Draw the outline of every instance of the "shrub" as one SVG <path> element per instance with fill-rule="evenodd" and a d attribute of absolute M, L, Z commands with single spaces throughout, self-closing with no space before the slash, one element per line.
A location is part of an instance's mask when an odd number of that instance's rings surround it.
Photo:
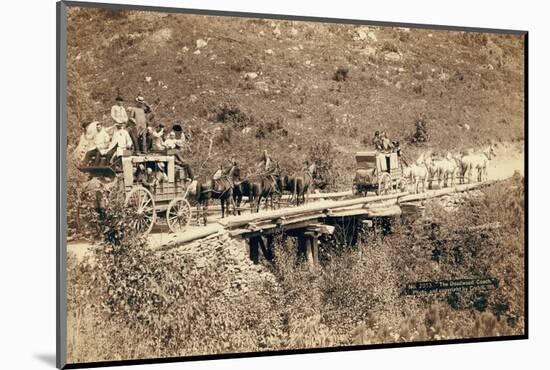
<path fill-rule="evenodd" d="M 347 79 L 349 71 L 349 69 L 344 67 L 338 67 L 334 74 L 333 79 L 336 81 L 341 82 L 339 81 L 344 81 Z"/>
<path fill-rule="evenodd" d="M 232 280 L 230 269 L 233 260 L 227 253 L 229 238 L 217 244 L 210 261 L 202 261 L 193 254 L 182 255 L 176 250 L 153 251 L 144 240 L 122 230 L 128 217 L 115 198 L 107 207 L 108 212 L 101 220 L 106 242 L 96 248 L 92 259 L 78 263 L 70 256 L 68 262 L 68 296 L 70 333 L 69 354 L 75 358 L 88 361 L 102 359 L 174 356 L 342 345 L 420 341 L 519 334 L 524 331 L 523 253 L 523 178 L 517 177 L 489 188 L 477 195 L 466 198 L 464 204 L 451 214 L 435 202 L 427 204 L 424 217 L 405 222 L 393 221 L 389 232 L 383 232 L 380 226 L 363 229 L 355 246 L 343 243 L 338 250 L 331 249 L 330 240 L 321 240 L 320 256 L 323 265 L 321 269 L 311 269 L 296 252 L 294 238 L 278 235 L 275 241 L 273 262 L 266 266 L 275 278 L 239 291 L 225 289 Z M 406 296 L 401 293 L 408 282 L 486 276 L 496 277 L 504 288 L 489 292 L 477 289 Z M 470 227 L 496 222 L 502 227 L 475 230 Z M 94 351 L 86 347 L 93 342 Z"/>
<path fill-rule="evenodd" d="M 322 189 L 334 186 L 336 178 L 336 163 L 335 161 L 337 154 L 332 145 L 329 141 L 317 142 L 309 147 L 308 156 L 310 163 L 315 164 L 317 173 L 315 179 L 314 179 L 316 187 Z"/>
<path fill-rule="evenodd" d="M 234 125 L 237 129 L 241 129 L 247 126 L 250 121 L 253 121 L 253 119 L 247 116 L 240 108 L 236 106 L 232 106 L 225 104 L 217 109 L 216 113 L 217 121 L 223 123 L 230 123 Z"/>

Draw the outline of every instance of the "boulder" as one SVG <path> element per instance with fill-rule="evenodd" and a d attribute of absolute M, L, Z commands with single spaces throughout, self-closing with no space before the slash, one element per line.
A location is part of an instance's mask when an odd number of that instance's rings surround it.
<path fill-rule="evenodd" d="M 389 52 L 384 55 L 385 60 L 390 61 L 397 61 L 401 60 L 401 56 L 399 53 L 395 52 Z"/>
<path fill-rule="evenodd" d="M 362 41 L 367 39 L 367 32 L 361 29 L 359 29 L 355 31 L 352 37 L 355 41 Z"/>
<path fill-rule="evenodd" d="M 360 53 L 367 56 L 375 56 L 377 51 L 375 47 L 367 46 L 366 46 L 362 49 L 360 49 Z"/>
<path fill-rule="evenodd" d="M 246 72 L 244 76 L 246 80 L 252 80 L 257 78 L 258 76 L 258 74 L 254 72 L 248 72 L 247 74 Z"/>
<path fill-rule="evenodd" d="M 207 41 L 206 41 L 202 39 L 198 39 L 197 41 L 196 39 L 196 48 L 199 49 L 204 47 L 207 46 Z"/>

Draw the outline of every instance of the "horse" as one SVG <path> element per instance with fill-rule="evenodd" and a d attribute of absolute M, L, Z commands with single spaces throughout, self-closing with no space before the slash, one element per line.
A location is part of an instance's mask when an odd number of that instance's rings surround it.
<path fill-rule="evenodd" d="M 477 181 L 480 182 L 488 179 L 488 175 L 487 171 L 488 161 L 492 159 L 496 154 L 493 144 L 489 146 L 482 151 L 483 152 L 464 155 L 461 159 L 461 164 L 462 176 L 465 177 L 467 172 L 469 182 L 471 182 L 472 172 L 474 169 L 477 170 Z"/>
<path fill-rule="evenodd" d="M 433 166 L 435 167 L 438 179 L 438 187 L 443 179 L 443 186 L 445 187 L 449 186 L 449 181 L 451 186 L 453 186 L 457 172 L 458 167 L 456 162 L 450 152 L 448 152 L 445 158 L 439 159 L 433 161 Z"/>
<path fill-rule="evenodd" d="M 231 213 L 230 206 L 234 207 L 232 213 L 234 216 L 236 208 L 233 195 L 234 182 L 233 184 L 232 174 L 231 169 L 229 174 L 222 176 L 219 180 L 210 179 L 203 183 L 195 180 L 190 184 L 191 188 L 188 194 L 194 196 L 197 202 L 197 221 L 202 213 L 205 227 L 207 223 L 207 210 L 210 199 L 219 199 L 221 206 L 221 218 L 225 218 L 225 211 L 227 206 L 227 211 Z"/>
<path fill-rule="evenodd" d="M 428 188 L 431 189 L 433 181 L 437 178 L 437 183 L 439 188 L 441 187 L 441 183 L 443 180 L 443 187 L 447 187 L 449 184 L 453 187 L 456 174 L 456 170 L 457 166 L 451 154 L 447 153 L 445 157 L 434 158 L 433 154 L 423 155 L 421 157 L 428 171 L 428 178 L 429 176 L 428 184 Z"/>
<path fill-rule="evenodd" d="M 252 201 L 251 194 L 252 189 L 251 188 L 251 184 L 249 180 L 245 178 L 245 179 L 240 180 L 234 182 L 233 195 L 234 200 L 237 210 L 237 214 L 241 215 L 240 211 L 240 207 L 244 196 L 248 196 L 251 212 L 254 212 L 254 202 Z"/>
<path fill-rule="evenodd" d="M 403 169 L 403 177 L 408 179 L 414 190 L 414 192 L 416 195 L 419 191 L 419 184 L 422 184 L 422 192 L 425 192 L 429 174 L 428 169 L 425 164 L 421 162 L 422 163 L 416 163 Z"/>
<path fill-rule="evenodd" d="M 253 212 L 259 212 L 259 210 L 262 198 L 266 199 L 266 208 L 269 206 L 267 201 L 269 198 L 271 207 L 273 210 L 273 197 L 278 194 L 281 194 L 279 175 L 273 172 L 272 174 L 268 174 L 254 175 L 248 178 L 249 196 L 250 201 Z"/>
<path fill-rule="evenodd" d="M 285 174 L 285 176 L 281 175 L 279 179 L 281 192 L 283 194 L 287 191 L 290 195 L 290 197 L 288 201 L 291 205 L 294 200 L 295 196 L 294 191 L 295 193 L 296 181 L 296 175 L 292 175 Z"/>
<path fill-rule="evenodd" d="M 316 164 L 311 164 L 308 168 L 301 173 L 297 174 L 294 178 L 294 184 L 293 194 L 296 198 L 296 205 L 305 204 L 306 202 L 306 197 L 305 195 L 310 193 L 310 189 L 314 187 L 314 182 L 313 182 L 316 172 Z"/>
<path fill-rule="evenodd" d="M 251 212 L 254 212 L 254 203 L 251 196 L 251 182 L 246 178 L 241 180 L 241 172 L 240 168 L 235 164 L 230 172 L 232 173 L 233 185 L 233 198 L 235 205 L 237 209 L 237 214 L 239 215 L 241 214 L 240 209 L 243 197 L 246 196 L 249 198 L 249 201 Z"/>
<path fill-rule="evenodd" d="M 428 189 L 432 189 L 432 184 L 435 178 L 439 179 L 438 180 L 438 184 L 440 183 L 438 168 L 434 161 L 432 153 L 423 153 L 417 161 L 417 165 L 422 165 L 426 167 L 428 173 L 427 175 Z"/>

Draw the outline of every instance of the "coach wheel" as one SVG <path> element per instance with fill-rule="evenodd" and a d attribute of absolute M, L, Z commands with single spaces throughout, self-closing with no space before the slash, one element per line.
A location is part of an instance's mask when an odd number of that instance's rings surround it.
<path fill-rule="evenodd" d="M 186 199 L 180 198 L 176 198 L 171 201 L 168 206 L 166 213 L 166 217 L 168 226 L 171 231 L 175 233 L 179 232 L 183 232 L 189 224 L 192 217 L 192 211 L 191 207 L 189 203 Z"/>
<path fill-rule="evenodd" d="M 140 186 L 132 188 L 126 199 L 126 206 L 130 209 L 132 214 L 130 224 L 130 226 L 135 232 L 144 236 L 148 235 L 151 231 L 156 221 L 156 212 L 154 199 L 150 191 L 143 187 Z"/>

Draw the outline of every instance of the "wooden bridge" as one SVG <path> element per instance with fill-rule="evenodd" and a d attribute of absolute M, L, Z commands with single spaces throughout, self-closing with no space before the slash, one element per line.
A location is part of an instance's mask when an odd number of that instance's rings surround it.
<path fill-rule="evenodd" d="M 227 232 L 231 237 L 244 239 L 248 241 L 250 257 L 254 262 L 258 262 L 260 250 L 267 259 L 271 259 L 271 249 L 274 237 L 278 232 L 296 238 L 298 253 L 302 254 L 313 267 L 318 264 L 318 249 L 319 237 L 324 234 L 333 234 L 336 224 L 349 220 L 368 223 L 377 218 L 397 216 L 420 205 L 424 200 L 473 190 L 490 185 L 493 181 L 466 184 L 414 194 L 403 192 L 377 196 L 359 197 L 348 199 L 353 195 L 349 192 L 311 194 L 309 203 L 301 206 L 262 211 L 227 217 L 200 229 L 196 229 L 191 233 L 184 233 L 173 242 L 176 246 L 218 233 Z"/>

